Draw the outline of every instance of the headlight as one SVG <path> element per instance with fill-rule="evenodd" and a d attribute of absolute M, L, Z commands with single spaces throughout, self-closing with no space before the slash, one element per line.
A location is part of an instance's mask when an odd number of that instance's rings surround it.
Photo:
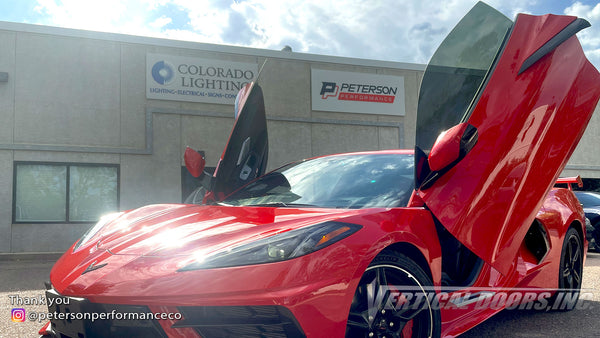
<path fill-rule="evenodd" d="M 124 213 L 122 211 L 117 213 L 108 214 L 101 217 L 99 221 L 91 228 L 85 233 L 79 241 L 74 248 L 74 252 L 80 247 L 84 245 L 95 235 L 106 225 L 116 219 Z"/>
<path fill-rule="evenodd" d="M 264 238 L 251 243 L 239 246 L 229 250 L 218 252 L 214 254 L 199 258 L 197 261 L 178 270 L 183 271 L 218 268 L 248 265 L 268 263 L 287 260 L 298 257 L 317 251 L 349 236 L 362 228 L 360 225 L 337 222 L 324 222 Z"/>

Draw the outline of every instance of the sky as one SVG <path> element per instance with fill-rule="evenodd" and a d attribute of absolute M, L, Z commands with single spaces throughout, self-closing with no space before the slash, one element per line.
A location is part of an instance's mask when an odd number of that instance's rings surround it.
<path fill-rule="evenodd" d="M 425 64 L 448 32 L 476 2 L 475 0 L 447 0 L 443 1 L 423 0 L 245 0 L 230 1 L 222 0 L 0 0 L 0 21 L 24 23 L 181 40 L 279 50 L 288 45 L 295 52 Z M 513 19 L 517 13 L 540 14 L 562 14 L 573 15 L 587 19 L 593 25 L 577 35 L 589 59 L 600 69 L 600 2 L 581 0 L 486 0 L 488 4 Z"/>

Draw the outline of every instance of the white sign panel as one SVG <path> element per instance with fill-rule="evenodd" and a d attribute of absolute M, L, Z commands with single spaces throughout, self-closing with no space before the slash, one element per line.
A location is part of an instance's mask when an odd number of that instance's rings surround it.
<path fill-rule="evenodd" d="M 170 100 L 227 104 L 234 104 L 237 93 L 247 83 L 251 82 L 258 73 L 258 65 L 251 63 L 243 63 L 188 57 L 154 54 L 146 54 L 146 98 L 151 99 Z"/>
<path fill-rule="evenodd" d="M 404 77 L 396 76 L 349 72 L 333 71 L 315 69 L 311 69 L 311 88 L 312 110 L 373 114 L 398 115 L 405 115 Z"/>

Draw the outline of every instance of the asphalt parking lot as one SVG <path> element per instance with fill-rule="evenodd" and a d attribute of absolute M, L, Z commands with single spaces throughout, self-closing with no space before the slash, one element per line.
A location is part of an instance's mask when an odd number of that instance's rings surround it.
<path fill-rule="evenodd" d="M 585 304 L 584 309 L 577 309 L 567 312 L 546 312 L 521 310 L 503 311 L 461 336 L 461 338 L 472 337 L 592 337 L 600 335 L 600 323 L 598 319 L 600 314 L 600 253 L 589 252 L 585 263 L 582 289 L 593 293 L 593 300 L 585 300 L 590 304 Z"/>
<path fill-rule="evenodd" d="M 593 293 L 593 300 L 588 300 L 585 309 L 578 309 L 568 312 L 545 312 L 521 310 L 503 311 L 460 337 L 591 337 L 600 335 L 600 323 L 598 319 L 600 312 L 600 253 L 588 253 L 584 273 L 583 288 L 589 290 Z M 17 305 L 10 303 L 20 297 L 39 297 L 43 295 L 43 281 L 48 280 L 49 272 L 57 256 L 55 255 L 45 257 L 37 255 L 36 256 L 18 260 L 0 257 L 0 338 L 36 337 L 39 329 L 45 323 L 39 323 L 34 321 L 16 322 L 11 321 L 11 308 L 22 307 L 29 315 L 33 312 L 45 312 L 45 306 L 39 305 Z"/>

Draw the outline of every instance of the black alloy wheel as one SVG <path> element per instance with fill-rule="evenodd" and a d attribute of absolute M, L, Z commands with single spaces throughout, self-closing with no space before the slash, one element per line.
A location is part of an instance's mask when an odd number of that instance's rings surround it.
<path fill-rule="evenodd" d="M 348 319 L 346 330 L 346 337 L 388 338 L 405 337 L 440 337 L 441 322 L 439 309 L 432 307 L 434 294 L 431 279 L 418 264 L 400 253 L 388 251 L 383 253 L 376 257 L 364 273 L 355 292 Z"/>
<path fill-rule="evenodd" d="M 569 228 L 564 239 L 561 253 L 558 291 L 552 298 L 552 310 L 568 311 L 574 309 L 579 298 L 582 283 L 583 263 L 583 244 L 580 234 L 573 228 Z"/>

